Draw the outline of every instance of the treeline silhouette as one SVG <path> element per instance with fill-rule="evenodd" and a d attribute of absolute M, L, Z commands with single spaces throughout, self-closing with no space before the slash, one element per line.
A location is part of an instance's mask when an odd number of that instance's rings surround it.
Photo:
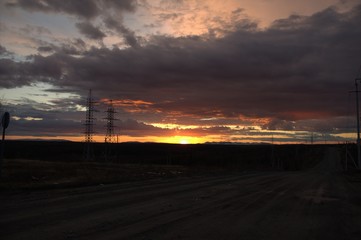
<path fill-rule="evenodd" d="M 331 145 L 248 145 L 222 144 L 193 144 L 186 145 L 151 143 L 122 143 L 116 144 L 92 143 L 92 149 L 94 154 L 92 160 L 96 162 L 107 162 L 123 164 L 141 164 L 180 165 L 198 168 L 199 167 L 222 168 L 236 170 L 244 170 L 248 169 L 261 170 L 301 170 L 311 168 L 323 159 L 324 150 Z M 77 162 L 86 161 L 83 159 L 84 143 L 76 142 L 31 141 L 8 141 L 5 154 L 5 158 L 10 159 L 27 159 L 62 162 Z"/>

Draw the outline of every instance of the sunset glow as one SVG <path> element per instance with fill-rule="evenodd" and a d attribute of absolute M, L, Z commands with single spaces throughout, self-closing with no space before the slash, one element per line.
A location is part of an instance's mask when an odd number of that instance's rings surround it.
<path fill-rule="evenodd" d="M 357 27 L 361 14 L 361 2 L 354 0 L 340 1 L 336 0 L 296 1 L 278 0 L 273 1 L 229 0 L 186 0 L 182 1 L 164 0 L 129 0 L 119 1 L 91 0 L 83 2 L 81 8 L 73 1 L 35 1 L 5 0 L 0 2 L 1 21 L 0 26 L 1 42 L 0 47 L 0 88 L 1 110 L 10 112 L 12 124 L 8 131 L 9 139 L 50 139 L 84 141 L 84 134 L 88 92 L 92 89 L 94 132 L 93 141 L 103 142 L 106 130 L 107 109 L 111 103 L 114 108 L 114 136 L 118 142 L 154 142 L 180 144 L 193 144 L 213 142 L 232 143 L 307 143 L 311 141 L 320 143 L 354 141 L 356 124 L 354 114 L 355 106 L 354 95 L 348 93 L 353 90 L 355 74 L 360 65 L 360 54 L 361 30 Z"/>
<path fill-rule="evenodd" d="M 188 144 L 189 142 L 185 139 L 181 139 L 180 142 L 180 144 Z"/>

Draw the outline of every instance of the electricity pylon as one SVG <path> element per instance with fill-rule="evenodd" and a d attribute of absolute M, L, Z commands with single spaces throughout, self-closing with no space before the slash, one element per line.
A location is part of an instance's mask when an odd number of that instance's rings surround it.
<path fill-rule="evenodd" d="M 94 133 L 94 120 L 95 122 L 94 113 L 95 111 L 94 106 L 95 102 L 92 96 L 92 91 L 90 88 L 89 93 L 87 98 L 86 107 L 86 119 L 84 124 L 85 128 L 85 146 L 83 156 L 84 160 L 93 160 L 94 156 L 94 151 L 92 147 L 93 137 Z"/>

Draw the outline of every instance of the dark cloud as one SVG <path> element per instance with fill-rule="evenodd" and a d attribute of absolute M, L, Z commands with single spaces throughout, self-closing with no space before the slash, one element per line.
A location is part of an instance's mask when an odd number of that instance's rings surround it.
<path fill-rule="evenodd" d="M 181 14 L 175 13 L 160 13 L 158 16 L 161 21 L 172 20 L 176 19 L 182 16 Z"/>
<path fill-rule="evenodd" d="M 127 43 L 135 48 L 121 49 L 93 48 L 79 52 L 82 57 L 75 57 L 60 51 L 46 57 L 36 55 L 28 62 L 16 62 L 2 59 L 0 66 L 1 87 L 12 87 L 26 85 L 33 81 L 47 81 L 54 85 L 72 89 L 80 92 L 90 88 L 96 89 L 96 94 L 101 98 L 141 100 L 152 104 L 140 114 L 156 115 L 173 119 L 173 123 L 179 123 L 179 119 L 188 118 L 196 119 L 209 118 L 222 119 L 259 118 L 270 122 L 261 124 L 266 129 L 284 130 L 297 129 L 321 129 L 317 124 L 310 124 L 310 120 L 333 119 L 349 115 L 348 109 L 347 92 L 353 88 L 354 74 L 360 65 L 361 47 L 361 30 L 358 26 L 361 21 L 361 4 L 347 13 L 340 13 L 331 8 L 308 17 L 294 16 L 274 22 L 268 29 L 260 30 L 245 24 L 238 24 L 235 31 L 227 33 L 223 38 L 215 38 L 211 36 L 186 37 L 154 36 L 147 43 L 140 46 L 135 35 L 130 31 Z M 107 17 L 106 26 L 127 36 L 127 32 L 119 21 Z"/>
<path fill-rule="evenodd" d="M 34 136 L 59 136 L 59 132 L 64 136 L 82 136 L 83 125 L 81 121 L 84 117 L 84 112 L 80 112 L 75 106 L 80 102 L 79 98 L 70 97 L 65 99 L 54 99 L 46 103 L 40 103 L 25 97 L 19 100 L 6 104 L 6 108 L 12 117 L 11 124 L 11 129 L 9 126 L 9 135 Z"/>
<path fill-rule="evenodd" d="M 118 21 L 111 17 L 107 17 L 104 22 L 106 26 L 110 29 L 116 30 L 119 34 L 123 36 L 126 44 L 132 47 L 139 47 L 140 43 L 139 45 L 138 39 L 133 30 L 132 32 L 129 28 L 125 27 L 121 21 Z"/>
<path fill-rule="evenodd" d="M 4 46 L 0 45 L 0 57 L 9 57 L 13 55 L 13 53 L 7 50 Z"/>
<path fill-rule="evenodd" d="M 32 0 L 18 0 L 16 1 L 7 2 L 7 6 L 12 7 L 20 7 L 29 10 L 34 11 L 49 12 L 64 13 L 75 16 L 81 19 L 85 19 L 88 21 L 77 23 L 76 26 L 80 32 L 80 33 L 93 40 L 101 40 L 107 35 L 102 31 L 93 25 L 90 21 L 96 19 L 96 17 L 101 16 L 106 26 L 124 37 L 125 43 L 130 46 L 135 47 L 139 46 L 138 38 L 135 33 L 124 25 L 122 21 L 122 13 L 126 11 L 134 11 L 137 5 L 135 0 L 75 0 L 77 1 L 69 0 L 60 1 L 52 0 L 46 0 L 42 1 Z M 43 33 L 47 29 L 41 29 L 38 27 L 28 25 L 21 30 L 29 32 L 40 31 Z M 118 20 L 114 20 L 116 16 Z"/>
<path fill-rule="evenodd" d="M 78 38 L 73 38 L 75 39 L 68 39 L 63 41 L 56 45 L 49 42 L 39 41 L 39 47 L 37 48 L 38 52 L 43 53 L 50 53 L 55 52 L 60 55 L 75 55 L 79 56 L 85 52 L 88 46 L 87 45 L 82 39 Z"/>
<path fill-rule="evenodd" d="M 94 40 L 102 40 L 102 39 L 107 36 L 98 28 L 93 26 L 91 23 L 87 22 L 83 22 L 81 23 L 77 23 L 76 26 L 82 34 L 83 34 L 87 37 Z"/>
<path fill-rule="evenodd" d="M 37 82 L 52 82 L 56 79 L 61 79 L 64 63 L 61 58 L 54 58 L 50 59 L 43 57 L 39 55 L 28 56 L 28 60 L 32 60 L 33 61 L 18 62 L 8 59 L 0 59 L 0 87 L 5 88 L 13 88 L 21 86 L 30 85 Z"/>
<path fill-rule="evenodd" d="M 127 119 L 122 121 L 121 121 L 117 124 L 119 129 L 119 132 L 121 132 L 121 135 L 132 136 L 132 137 L 155 136 L 164 136 L 171 135 L 171 130 L 167 130 L 158 128 L 135 120 L 133 119 Z"/>
<path fill-rule="evenodd" d="M 103 4 L 109 8 L 113 8 L 120 9 L 128 11 L 134 11 L 136 8 L 136 1 L 132 0 L 102 0 Z"/>
<path fill-rule="evenodd" d="M 184 136 L 200 137 L 207 136 L 219 136 L 226 141 L 248 141 L 269 142 L 273 141 L 278 142 L 297 142 L 295 141 L 309 142 L 311 138 L 311 132 L 313 132 L 314 141 L 324 141 L 325 139 L 339 141 L 345 141 L 346 139 L 333 134 L 349 132 L 349 129 L 335 129 L 339 126 L 345 126 L 345 122 L 349 122 L 351 120 L 343 117 L 333 120 L 327 125 L 333 128 L 320 127 L 325 122 L 314 120 L 307 120 L 297 123 L 298 126 L 290 132 L 285 132 L 280 126 L 279 131 L 275 130 L 271 132 L 265 131 L 263 132 L 251 127 L 242 127 L 232 128 L 221 125 L 216 125 L 209 127 L 200 127 L 189 129 L 166 129 L 153 126 L 137 120 L 122 117 L 122 119 L 115 122 L 115 132 L 121 136 L 140 137 L 161 137 Z M 74 98 L 64 99 L 55 99 L 48 103 L 40 103 L 24 98 L 18 104 L 7 106 L 7 109 L 14 118 L 10 135 L 35 136 L 58 136 L 60 132 L 64 136 L 82 136 L 83 123 L 85 112 L 81 112 L 75 106 L 84 102 L 84 99 Z M 98 111 L 94 115 L 96 119 L 94 128 L 98 136 L 105 133 L 105 123 L 103 118 L 105 113 L 105 106 L 97 106 Z M 320 128 L 314 127 L 319 126 Z"/>
<path fill-rule="evenodd" d="M 69 0 L 58 1 L 54 0 L 45 0 L 41 1 L 35 0 L 18 0 L 14 2 L 8 2 L 8 6 L 14 7 L 16 6 L 21 7 L 25 9 L 33 11 L 52 12 L 59 12 L 74 15 L 81 17 L 88 18 L 92 18 L 98 15 L 100 10 L 97 5 L 95 1 L 83 0 L 79 0 L 75 1 Z"/>
<path fill-rule="evenodd" d="M 71 120 L 65 120 L 61 119 L 53 120 L 32 120 L 21 119 L 17 120 L 12 120 L 12 126 L 7 133 L 10 135 L 31 136 L 48 137 L 52 136 L 54 137 L 59 136 L 60 131 L 63 136 L 81 136 L 81 133 L 77 133 L 79 130 L 79 123 L 75 121 Z"/>
<path fill-rule="evenodd" d="M 20 7 L 30 11 L 53 12 L 65 13 L 87 19 L 91 19 L 101 15 L 103 11 L 109 8 L 116 8 L 117 11 L 132 11 L 136 8 L 136 4 L 134 0 L 75 0 L 64 0 L 60 1 L 54 0 L 44 0 L 40 1 L 36 0 L 18 0 L 14 1 L 8 1 L 6 5 L 10 7 Z"/>
<path fill-rule="evenodd" d="M 275 118 L 266 124 L 262 126 L 264 128 L 262 129 L 273 130 L 289 130 L 293 131 L 296 130 L 295 124 L 297 123 L 293 121 L 289 121 Z"/>
<path fill-rule="evenodd" d="M 204 128 L 205 127 L 199 127 L 191 129 L 183 129 L 171 128 L 173 129 L 156 127 L 133 119 L 125 119 L 127 120 L 122 120 L 116 123 L 122 135 L 126 135 L 134 137 L 149 136 L 169 137 L 174 136 L 185 136 L 200 137 L 208 135 L 215 135 L 244 134 L 249 130 L 235 130 L 237 131 L 232 130 L 228 127 L 224 126 L 216 126 Z"/>
<path fill-rule="evenodd" d="M 26 76 L 24 73 L 28 71 L 25 69 L 28 64 L 25 64 L 17 63 L 9 59 L 0 59 L 0 80 L 1 88 L 13 88 L 21 86 L 28 85 L 32 82 L 34 81 L 34 76 Z"/>
<path fill-rule="evenodd" d="M 298 121 L 295 125 L 295 129 L 301 131 L 307 131 L 325 133 L 354 133 L 356 128 L 356 120 L 354 116 L 341 116 L 339 117 L 331 118 L 326 121 L 318 119 L 304 120 Z"/>
<path fill-rule="evenodd" d="M 59 51 L 62 53 L 72 55 L 79 55 L 83 54 L 86 50 L 87 49 L 87 45 L 83 40 L 79 38 L 77 38 L 69 40 L 66 42 L 61 43 L 61 46 Z"/>
<path fill-rule="evenodd" d="M 55 51 L 54 50 L 53 47 L 49 46 L 41 46 L 36 49 L 40 52 L 46 53 L 51 52 Z"/>

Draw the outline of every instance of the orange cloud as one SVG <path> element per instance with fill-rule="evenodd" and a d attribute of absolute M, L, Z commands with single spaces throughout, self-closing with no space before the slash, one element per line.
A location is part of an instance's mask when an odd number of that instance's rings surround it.
<path fill-rule="evenodd" d="M 118 107 L 123 109 L 124 111 L 132 113 L 141 112 L 148 112 L 150 109 L 150 105 L 151 107 L 154 103 L 149 102 L 141 100 L 122 99 L 118 100 L 113 100 L 105 98 L 104 98 L 99 101 L 102 103 L 110 104 L 109 103 L 111 102 L 112 103 L 114 107 Z"/>
<path fill-rule="evenodd" d="M 284 112 L 282 115 L 286 116 L 284 117 L 286 118 L 294 120 L 314 119 L 320 119 L 330 117 L 331 115 L 330 113 L 319 111 L 290 111 L 288 112 Z"/>

